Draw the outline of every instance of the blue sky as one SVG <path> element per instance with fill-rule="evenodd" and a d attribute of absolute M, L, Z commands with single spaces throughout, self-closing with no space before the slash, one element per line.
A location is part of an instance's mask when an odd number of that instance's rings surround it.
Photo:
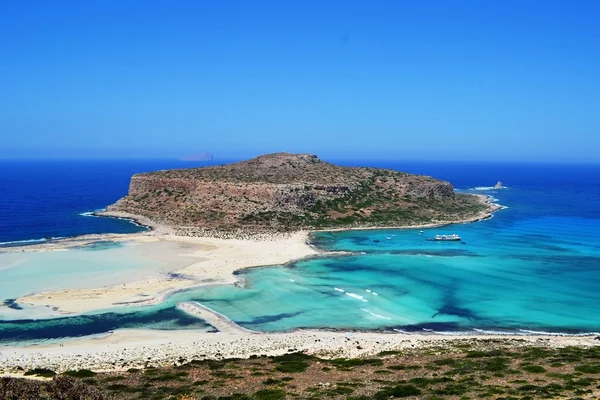
<path fill-rule="evenodd" d="M 0 9 L 0 158 L 30 157 L 178 157 L 190 153 L 209 151 L 220 157 L 244 157 L 272 151 L 309 152 L 332 158 L 436 159 L 600 162 L 600 1 L 494 1 L 175 1 L 129 0 L 51 1 L 3 0 Z"/>

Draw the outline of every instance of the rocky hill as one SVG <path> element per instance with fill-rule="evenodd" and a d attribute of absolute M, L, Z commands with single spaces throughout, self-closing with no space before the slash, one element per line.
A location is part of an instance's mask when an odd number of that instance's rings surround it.
<path fill-rule="evenodd" d="M 276 153 L 265 155 L 246 161 L 220 166 L 161 171 L 133 175 L 128 195 L 108 208 L 108 212 L 124 212 L 148 218 L 154 222 L 191 231 L 195 229 L 246 230 L 255 232 L 288 231 L 311 227 L 317 228 L 391 226 L 402 226 L 428 223 L 458 221 L 474 218 L 487 210 L 488 206 L 475 196 L 457 195 L 450 183 L 425 176 L 413 175 L 392 170 L 338 166 L 320 160 L 315 155 L 303 154 Z"/>

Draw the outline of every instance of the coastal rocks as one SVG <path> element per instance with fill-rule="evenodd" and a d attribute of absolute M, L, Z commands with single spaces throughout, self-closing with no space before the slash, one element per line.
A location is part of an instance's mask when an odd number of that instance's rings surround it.
<path fill-rule="evenodd" d="M 593 336 L 544 336 L 526 335 L 514 337 L 507 335 L 467 335 L 405 334 L 374 332 L 319 331 L 309 330 L 281 333 L 210 333 L 195 331 L 169 331 L 128 329 L 116 331 L 112 334 L 101 338 L 84 339 L 61 343 L 50 343 L 43 346 L 0 347 L 0 363 L 6 372 L 16 373 L 38 368 L 50 369 L 58 373 L 68 370 L 121 371 L 133 368 L 159 367 L 178 363 L 181 358 L 202 360 L 206 359 L 245 358 L 263 355 L 274 356 L 286 354 L 291 349 L 325 358 L 354 357 L 364 357 L 373 356 L 384 351 L 397 351 L 418 348 L 442 349 L 468 345 L 476 349 L 503 343 L 512 347 L 539 346 L 541 341 L 546 346 L 556 348 L 570 346 L 594 346 Z"/>
<path fill-rule="evenodd" d="M 501 181 L 499 181 L 492 187 L 495 189 L 503 189 L 504 187 Z"/>

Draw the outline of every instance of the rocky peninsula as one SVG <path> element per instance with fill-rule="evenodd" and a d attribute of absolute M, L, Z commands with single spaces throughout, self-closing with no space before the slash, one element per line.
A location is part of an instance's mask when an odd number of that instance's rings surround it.
<path fill-rule="evenodd" d="M 275 153 L 236 163 L 218 166 L 152 172 L 133 175 L 128 194 L 110 207 L 102 215 L 136 218 L 146 224 L 168 228 L 178 236 L 221 236 L 225 233 L 258 234 L 318 229 L 342 229 L 380 227 L 406 227 L 443 224 L 479 220 L 488 217 L 489 213 L 496 210 L 496 206 L 475 195 L 457 194 L 450 183 L 426 176 L 414 175 L 387 169 L 339 166 L 322 161 L 316 155 L 304 154 Z"/>

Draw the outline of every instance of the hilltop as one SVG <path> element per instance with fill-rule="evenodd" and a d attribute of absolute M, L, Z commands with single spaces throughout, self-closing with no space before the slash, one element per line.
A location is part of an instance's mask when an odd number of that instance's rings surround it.
<path fill-rule="evenodd" d="M 410 174 L 386 169 L 340 166 L 322 161 L 316 155 L 304 154 L 276 153 L 261 156 L 245 161 L 219 166 L 159 171 L 134 175 L 131 180 L 128 194 L 107 209 L 109 213 L 121 212 L 143 217 L 153 222 L 180 229 L 181 233 L 193 234 L 203 230 L 263 232 L 284 232 L 307 228 L 337 228 L 420 225 L 424 224 L 456 222 L 484 218 L 491 207 L 476 196 L 456 194 L 451 184 L 431 177 Z"/>

